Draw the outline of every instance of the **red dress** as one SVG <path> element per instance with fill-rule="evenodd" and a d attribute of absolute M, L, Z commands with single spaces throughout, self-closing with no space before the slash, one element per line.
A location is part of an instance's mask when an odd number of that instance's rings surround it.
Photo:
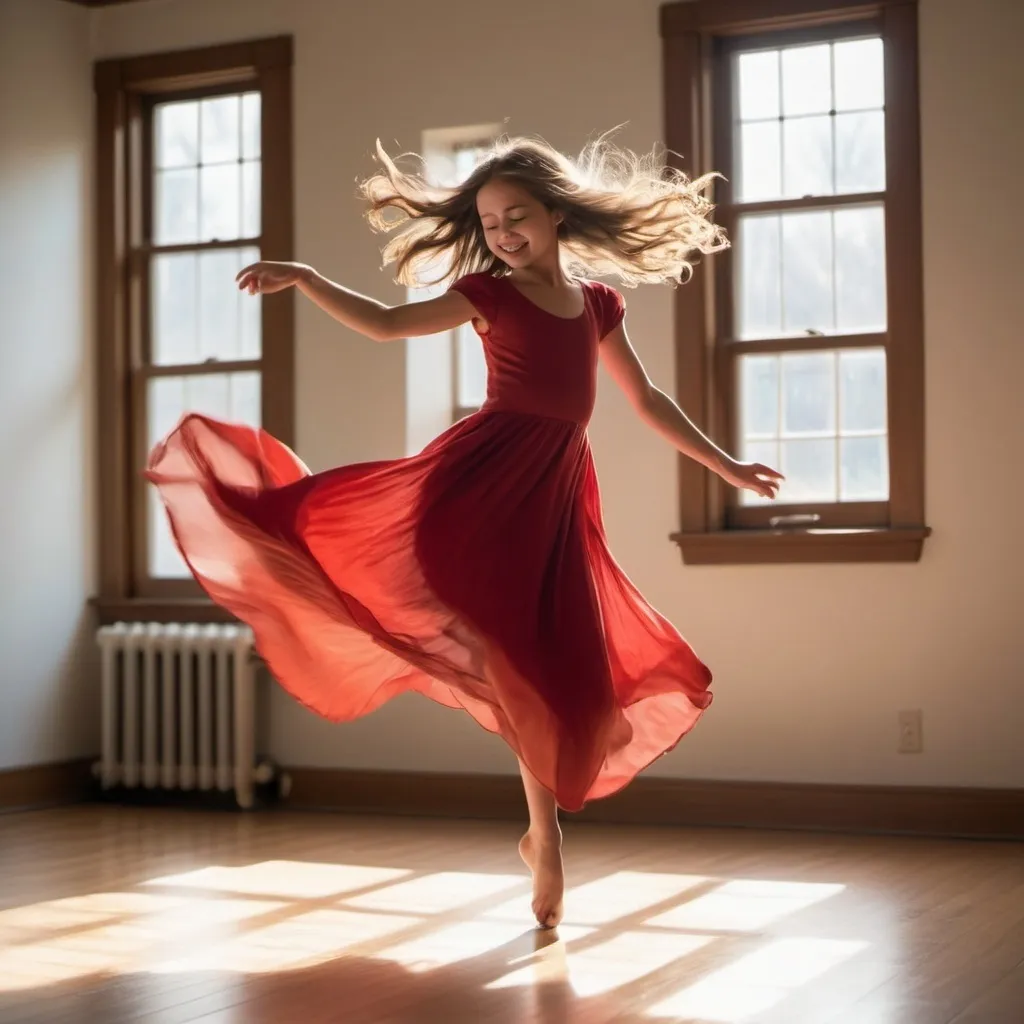
<path fill-rule="evenodd" d="M 598 486 L 586 430 L 595 400 L 599 341 L 624 317 L 620 293 L 600 282 L 583 282 L 585 310 L 572 320 L 543 311 L 506 279 L 473 273 L 453 284 L 491 325 L 483 339 L 488 369 L 488 397 L 481 411 L 455 424 L 417 456 L 310 473 L 291 451 L 264 431 L 189 414 L 151 454 L 147 475 L 162 494 L 181 553 L 208 595 L 254 629 L 259 651 L 280 684 L 301 702 L 332 721 L 354 720 L 402 692 L 415 691 L 453 708 L 464 708 L 482 727 L 500 734 L 566 811 L 615 792 L 680 740 L 711 702 L 710 673 L 671 624 L 650 607 L 611 557 L 604 532 Z"/>

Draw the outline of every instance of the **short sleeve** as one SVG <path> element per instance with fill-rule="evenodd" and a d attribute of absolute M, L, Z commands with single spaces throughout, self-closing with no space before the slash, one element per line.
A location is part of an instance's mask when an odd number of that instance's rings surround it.
<path fill-rule="evenodd" d="M 605 284 L 597 282 L 598 289 L 599 323 L 599 336 L 602 340 L 616 328 L 624 320 L 625 310 L 625 301 L 622 295 L 615 289 Z"/>
<path fill-rule="evenodd" d="M 495 324 L 499 311 L 498 290 L 495 286 L 496 282 L 493 276 L 485 272 L 466 275 L 457 280 L 451 285 L 449 290 L 459 292 L 469 300 L 482 318 L 490 325 Z"/>

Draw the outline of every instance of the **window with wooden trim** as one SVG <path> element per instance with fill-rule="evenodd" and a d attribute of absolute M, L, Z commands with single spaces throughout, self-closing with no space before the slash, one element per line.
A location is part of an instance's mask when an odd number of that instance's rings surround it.
<path fill-rule="evenodd" d="M 824 0 L 697 0 L 662 8 L 668 146 L 691 176 L 717 169 L 714 200 L 733 247 L 699 265 L 693 281 L 677 292 L 676 331 L 680 402 L 715 439 L 740 458 L 774 465 L 787 477 L 775 502 L 732 490 L 687 459 L 681 465 L 681 531 L 675 536 L 687 562 L 915 560 L 925 536 L 923 501 L 923 355 L 916 26 L 915 3 Z"/>
<path fill-rule="evenodd" d="M 102 62 L 96 66 L 98 145 L 99 330 L 101 565 L 100 607 L 115 617 L 175 618 L 177 610 L 192 618 L 201 593 L 176 550 L 159 497 L 141 476 L 149 450 L 189 411 L 264 427 L 289 444 L 293 436 L 293 302 L 290 291 L 266 298 L 242 295 L 234 282 L 238 270 L 257 259 L 292 259 L 290 38 L 277 38 L 221 47 Z"/>

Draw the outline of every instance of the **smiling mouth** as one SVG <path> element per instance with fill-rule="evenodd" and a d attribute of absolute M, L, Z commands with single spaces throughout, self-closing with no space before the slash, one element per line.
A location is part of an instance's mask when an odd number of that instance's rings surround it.
<path fill-rule="evenodd" d="M 504 252 L 508 254 L 514 254 L 520 251 L 528 244 L 524 242 L 512 247 L 503 246 L 499 245 L 499 248 Z"/>

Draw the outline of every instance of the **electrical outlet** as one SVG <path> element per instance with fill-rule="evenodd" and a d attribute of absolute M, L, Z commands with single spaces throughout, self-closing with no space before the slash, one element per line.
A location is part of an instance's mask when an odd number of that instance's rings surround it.
<path fill-rule="evenodd" d="M 923 752 L 923 715 L 920 709 L 902 711 L 898 712 L 898 724 L 899 732 L 898 753 L 916 754 Z"/>

